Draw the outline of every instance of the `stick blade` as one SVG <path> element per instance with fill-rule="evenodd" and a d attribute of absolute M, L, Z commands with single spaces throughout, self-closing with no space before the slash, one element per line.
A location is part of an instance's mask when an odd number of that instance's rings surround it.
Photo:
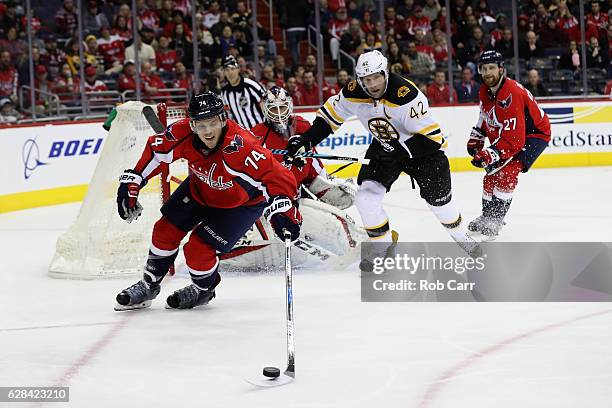
<path fill-rule="evenodd" d="M 246 382 L 254 386 L 262 388 L 269 388 L 281 386 L 289 384 L 294 381 L 294 377 L 289 375 L 288 376 L 286 371 L 285 373 L 276 378 L 269 378 L 262 375 L 254 378 L 245 379 Z"/>
<path fill-rule="evenodd" d="M 162 133 L 165 129 L 165 128 L 157 116 L 153 108 L 149 106 L 146 106 L 142 109 L 142 113 L 146 120 L 156 133 Z"/>

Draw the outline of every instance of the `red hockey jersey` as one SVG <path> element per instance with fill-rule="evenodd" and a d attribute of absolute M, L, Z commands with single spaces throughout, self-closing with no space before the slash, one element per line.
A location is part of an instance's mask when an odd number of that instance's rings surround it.
<path fill-rule="evenodd" d="M 480 116 L 477 126 L 487 135 L 489 142 L 499 150 L 502 159 L 511 157 L 518 153 L 525 145 L 526 137 L 534 137 L 549 141 L 551 133 L 550 123 L 547 115 L 538 105 L 529 91 L 524 88 L 521 84 L 506 77 L 494 97 L 485 85 L 481 86 L 479 91 L 480 105 Z"/>
<path fill-rule="evenodd" d="M 250 130 L 265 148 L 272 149 L 285 149 L 287 145 L 287 139 L 268 125 L 264 123 L 259 123 Z M 307 159 L 305 164 L 301 169 L 295 166 L 291 166 L 291 170 L 296 180 L 298 186 L 302 184 L 310 184 L 323 170 L 322 162 L 318 159 Z M 311 127 L 310 123 L 305 119 L 298 115 L 293 115 L 290 127 L 292 130 L 290 136 L 303 134 Z M 282 162 L 282 155 L 274 155 L 278 162 Z"/>
<path fill-rule="evenodd" d="M 282 195 L 294 199 L 297 195 L 297 187 L 294 175 L 273 158 L 272 154 L 261 146 L 255 137 L 232 120 L 228 120 L 223 139 L 218 147 L 210 153 L 203 149 L 203 144 L 195 133 L 190 130 L 189 119 L 181 119 L 168 127 L 164 133 L 150 136 L 143 153 L 134 169 L 148 179 L 160 173 L 162 163 L 171 163 L 181 158 L 187 159 L 190 176 L 190 191 L 195 200 L 203 206 L 222 208 L 234 208 L 245 205 L 254 205 L 265 201 L 274 196 Z"/>

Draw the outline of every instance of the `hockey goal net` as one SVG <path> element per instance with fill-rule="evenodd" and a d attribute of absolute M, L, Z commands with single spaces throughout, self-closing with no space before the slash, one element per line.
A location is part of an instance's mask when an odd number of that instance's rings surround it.
<path fill-rule="evenodd" d="M 161 175 L 150 180 L 140 193 L 139 200 L 144 209 L 141 216 L 129 225 L 117 215 L 116 194 L 119 176 L 125 169 L 132 168 L 140 157 L 148 137 L 156 133 L 141 112 L 146 104 L 139 102 L 127 102 L 117 107 L 117 115 L 112 124 L 85 198 L 76 219 L 67 232 L 61 235 L 57 242 L 56 251 L 49 268 L 49 275 L 56 277 L 76 278 L 87 279 L 105 277 L 118 277 L 140 274 L 146 261 L 153 223 L 160 217 L 159 209 L 172 188 L 171 179 L 178 181 L 187 176 L 187 166 L 179 160 L 163 170 Z M 185 110 L 179 106 L 167 107 L 163 104 L 150 105 L 157 114 L 163 126 L 185 116 Z"/>

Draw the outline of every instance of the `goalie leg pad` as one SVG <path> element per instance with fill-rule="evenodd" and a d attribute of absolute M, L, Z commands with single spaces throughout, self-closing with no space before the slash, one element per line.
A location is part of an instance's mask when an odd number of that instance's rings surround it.
<path fill-rule="evenodd" d="M 342 179 L 334 178 L 325 174 L 320 174 L 312 181 L 308 187 L 308 189 L 322 201 L 335 207 L 341 209 L 346 209 L 354 204 L 357 188 L 352 179 Z"/>

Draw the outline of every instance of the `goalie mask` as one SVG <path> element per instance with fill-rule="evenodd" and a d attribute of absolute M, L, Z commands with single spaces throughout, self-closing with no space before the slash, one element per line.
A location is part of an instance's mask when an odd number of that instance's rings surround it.
<path fill-rule="evenodd" d="M 286 136 L 290 136 L 288 127 L 291 123 L 291 117 L 293 113 L 293 103 L 291 98 L 285 90 L 277 86 L 273 86 L 266 94 L 262 103 L 262 108 L 266 122 L 274 128 L 278 132 Z"/>

